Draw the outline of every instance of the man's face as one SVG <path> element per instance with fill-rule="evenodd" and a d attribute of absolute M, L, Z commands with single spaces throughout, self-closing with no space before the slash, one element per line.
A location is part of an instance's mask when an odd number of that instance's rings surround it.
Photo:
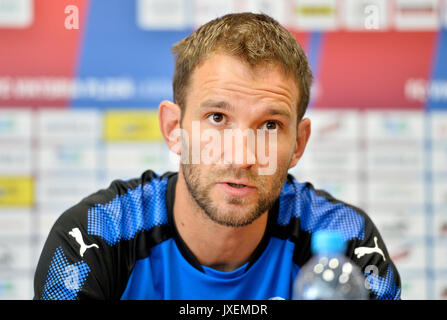
<path fill-rule="evenodd" d="M 181 167 L 189 192 L 197 203 L 212 220 L 220 224 L 233 227 L 248 225 L 272 207 L 286 179 L 288 169 L 296 164 L 293 154 L 297 144 L 297 104 L 299 95 L 296 83 L 292 78 L 286 77 L 278 65 L 265 65 L 253 68 L 236 58 L 225 54 L 214 54 L 197 67 L 191 77 L 181 128 L 188 134 L 188 151 L 189 163 L 182 162 Z M 242 136 L 243 144 L 238 144 L 235 139 L 224 141 L 225 133 L 238 131 L 243 132 L 252 132 L 256 142 Z M 268 174 L 260 174 L 260 170 L 270 164 L 260 161 L 261 152 L 268 156 L 268 161 L 275 164 L 274 170 Z M 199 157 L 199 163 L 190 160 L 194 157 Z M 204 161 L 203 154 L 209 155 L 208 161 Z M 240 158 L 236 159 L 236 154 L 242 155 L 242 163 Z M 255 161 L 249 161 L 249 154 Z M 260 134 L 264 136 L 264 140 L 260 140 Z"/>

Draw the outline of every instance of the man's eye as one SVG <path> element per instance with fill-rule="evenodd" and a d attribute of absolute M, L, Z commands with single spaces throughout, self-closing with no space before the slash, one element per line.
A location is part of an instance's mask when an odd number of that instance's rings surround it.
<path fill-rule="evenodd" d="M 208 119 L 214 124 L 219 124 L 223 122 L 225 118 L 225 116 L 223 114 L 219 113 L 213 113 L 208 116 Z"/>
<path fill-rule="evenodd" d="M 263 125 L 263 129 L 264 129 L 268 131 L 276 131 L 279 127 L 278 123 L 275 121 L 268 121 Z"/>

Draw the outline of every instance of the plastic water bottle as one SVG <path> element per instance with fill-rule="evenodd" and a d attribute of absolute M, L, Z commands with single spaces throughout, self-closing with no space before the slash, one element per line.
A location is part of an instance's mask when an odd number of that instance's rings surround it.
<path fill-rule="evenodd" d="M 314 256 L 304 265 L 295 280 L 294 285 L 292 299 L 297 300 L 365 300 L 369 299 L 369 292 L 366 288 L 365 283 L 365 278 L 362 274 L 359 267 L 347 258 L 344 254 L 346 247 L 346 242 L 343 237 L 339 232 L 331 231 L 318 231 L 312 236 L 311 249 Z"/>

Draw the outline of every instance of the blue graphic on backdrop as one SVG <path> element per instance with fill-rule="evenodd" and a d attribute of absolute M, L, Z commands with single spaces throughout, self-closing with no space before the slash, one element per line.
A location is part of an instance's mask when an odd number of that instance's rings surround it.
<path fill-rule="evenodd" d="M 176 31 L 146 31 L 139 28 L 136 22 L 136 5 L 134 1 L 110 0 L 96 0 L 90 2 L 84 37 L 81 45 L 77 73 L 77 88 L 71 106 L 78 107 L 121 108 L 125 107 L 138 108 L 157 108 L 162 99 L 172 99 L 172 93 L 173 57 L 170 50 L 173 44 L 188 35 L 192 30 Z"/>
<path fill-rule="evenodd" d="M 442 29 L 438 34 L 438 39 L 437 44 L 438 48 L 435 51 L 432 79 L 427 85 L 426 91 L 427 99 L 427 109 L 432 110 L 438 109 L 442 109 L 447 110 L 447 64 L 445 58 L 447 55 L 447 29 Z"/>
<path fill-rule="evenodd" d="M 318 82 L 320 59 L 322 50 L 322 44 L 324 40 L 324 34 L 321 32 L 311 32 L 310 35 L 310 39 L 309 48 L 307 53 L 309 62 L 314 78 L 314 84 Z M 313 106 L 313 101 L 315 97 L 315 90 L 319 89 L 314 87 L 311 91 L 311 97 L 308 108 L 311 109 Z"/>

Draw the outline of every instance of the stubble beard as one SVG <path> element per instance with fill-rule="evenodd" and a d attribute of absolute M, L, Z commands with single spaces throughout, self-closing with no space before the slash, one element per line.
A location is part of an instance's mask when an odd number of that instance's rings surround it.
<path fill-rule="evenodd" d="M 187 164 L 181 163 L 182 170 L 188 191 L 195 202 L 202 210 L 205 215 L 217 224 L 230 227 L 241 227 L 246 226 L 252 223 L 266 212 L 270 210 L 279 196 L 282 187 L 287 177 L 287 167 L 278 167 L 272 181 L 270 190 L 266 190 L 268 189 L 266 176 L 255 175 L 250 169 L 237 169 L 230 167 L 223 169 L 218 169 L 206 174 L 206 182 L 201 175 L 200 165 Z M 247 199 L 243 198 L 225 195 L 224 200 L 229 204 L 233 205 L 233 209 L 227 210 L 219 208 L 213 201 L 211 197 L 211 191 L 216 182 L 221 181 L 223 177 L 230 178 L 249 178 L 248 180 L 256 185 L 258 196 L 258 200 L 256 204 L 251 206 L 252 208 L 245 207 L 248 201 Z M 239 210 L 234 206 L 241 206 Z"/>

